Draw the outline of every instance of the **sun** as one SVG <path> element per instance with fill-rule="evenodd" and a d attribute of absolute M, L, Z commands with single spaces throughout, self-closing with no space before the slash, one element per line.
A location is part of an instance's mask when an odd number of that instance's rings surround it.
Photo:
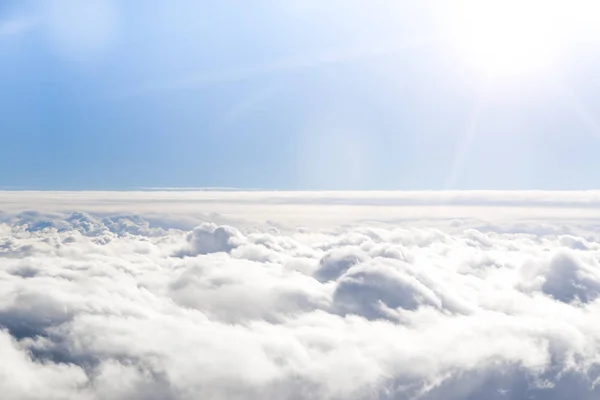
<path fill-rule="evenodd" d="M 555 7 L 557 3 L 550 1 L 523 0 L 519 1 L 511 0 L 497 1 L 491 0 L 460 1 L 454 9 L 452 32 L 450 38 L 460 57 L 470 64 L 480 73 L 488 76 L 501 77 L 527 76 L 547 70 L 556 64 L 561 49 L 560 20 L 560 10 Z"/>

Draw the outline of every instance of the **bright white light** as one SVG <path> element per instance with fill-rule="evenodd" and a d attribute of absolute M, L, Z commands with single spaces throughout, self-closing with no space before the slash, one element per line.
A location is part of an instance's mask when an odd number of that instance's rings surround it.
<path fill-rule="evenodd" d="M 564 22 L 561 13 L 568 6 L 569 2 L 560 2 L 533 0 L 516 1 L 512 0 L 500 1 L 477 0 L 461 2 L 459 7 L 455 8 L 457 12 L 454 21 L 452 40 L 463 57 L 484 75 L 495 77 L 521 75 L 530 75 L 550 69 L 557 63 L 565 37 Z"/>

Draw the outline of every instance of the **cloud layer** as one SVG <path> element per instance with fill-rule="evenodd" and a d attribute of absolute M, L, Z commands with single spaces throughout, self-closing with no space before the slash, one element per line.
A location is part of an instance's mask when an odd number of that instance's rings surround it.
<path fill-rule="evenodd" d="M 319 399 L 597 399 L 600 374 L 600 244 L 593 224 L 557 222 L 551 219 L 525 222 L 517 219 L 505 224 L 458 219 L 423 222 L 358 222 L 347 213 L 348 224 L 317 228 L 278 226 L 278 221 L 225 223 L 227 216 L 206 213 L 196 227 L 182 227 L 170 213 L 136 214 L 99 211 L 107 201 L 98 199 L 93 208 L 82 205 L 73 210 L 11 211 L 1 215 L 0 230 L 0 391 L 3 399 L 244 399 L 256 398 Z"/>

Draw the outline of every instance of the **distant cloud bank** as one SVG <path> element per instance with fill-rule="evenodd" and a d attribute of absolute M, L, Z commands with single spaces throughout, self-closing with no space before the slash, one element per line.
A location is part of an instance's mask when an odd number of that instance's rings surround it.
<path fill-rule="evenodd" d="M 600 239 L 596 215 L 600 204 L 600 194 L 595 192 L 303 192 L 152 192 L 0 192 L 0 343 L 0 391 L 2 399 L 414 399 L 598 399 L 600 377 Z"/>

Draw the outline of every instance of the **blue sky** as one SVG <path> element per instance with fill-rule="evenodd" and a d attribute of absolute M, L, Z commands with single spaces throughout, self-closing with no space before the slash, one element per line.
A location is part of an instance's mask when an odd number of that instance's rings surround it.
<path fill-rule="evenodd" d="M 7 188 L 50 189 L 121 189 L 145 187 L 221 187 L 291 189 L 597 189 L 600 167 L 600 28 L 600 8 L 585 0 L 566 4 L 532 1 L 527 8 L 513 4 L 499 10 L 493 2 L 463 2 L 450 8 L 446 2 L 366 1 L 154 1 L 135 2 L 92 0 L 9 1 L 0 2 L 0 186 Z"/>

